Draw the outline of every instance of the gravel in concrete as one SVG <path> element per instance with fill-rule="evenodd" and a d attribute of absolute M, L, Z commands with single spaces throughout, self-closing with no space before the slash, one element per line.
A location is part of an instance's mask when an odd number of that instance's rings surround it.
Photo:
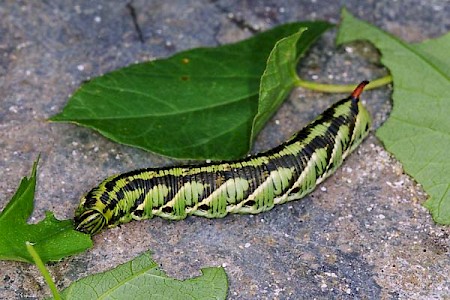
<path fill-rule="evenodd" d="M 137 31 L 126 1 L 22 1 L 4 0 L 0 5 L 0 166 L 0 210 L 10 200 L 21 177 L 28 174 L 33 160 L 41 153 L 37 194 L 32 223 L 42 219 L 46 210 L 53 210 L 60 219 L 72 218 L 81 195 L 108 175 L 138 168 L 170 165 L 178 162 L 114 143 L 87 129 L 68 124 L 49 123 L 45 119 L 62 109 L 68 98 L 84 80 L 135 62 L 168 56 L 178 51 L 199 46 L 213 46 L 245 38 L 258 31 L 291 21 L 321 19 L 338 23 L 341 6 L 345 5 L 354 14 L 410 42 L 437 37 L 450 29 L 450 2 L 417 0 L 405 1 L 257 1 L 150 1 L 136 0 L 132 2 L 141 32 Z M 328 299 L 449 299 L 450 253 L 449 227 L 436 226 L 422 204 L 427 198 L 420 186 L 402 172 L 401 165 L 385 151 L 373 133 L 361 146 L 331 178 L 305 199 L 277 207 L 269 212 L 253 216 L 230 216 L 215 221 L 196 217 L 177 222 L 158 219 L 130 223 L 118 228 L 107 230 L 94 237 L 95 246 L 91 250 L 48 266 L 59 288 L 64 288 L 76 279 L 108 269 L 133 258 L 144 251 L 151 250 L 154 258 L 168 274 L 181 279 L 199 275 L 199 268 L 210 266 L 224 266 L 229 278 L 229 299 L 294 299 L 305 298 Z M 387 71 L 380 65 L 378 52 L 367 43 L 357 43 L 340 47 L 333 45 L 336 32 L 332 30 L 318 41 L 298 69 L 302 78 L 331 83 L 353 83 L 385 75 Z M 326 95 L 298 89 L 289 98 L 258 138 L 254 151 L 270 148 L 292 134 L 342 95 Z M 24 263 L 1 261 L 0 266 L 0 299 L 40 299 L 49 295 L 49 291 L 35 267 Z M 390 109 L 390 87 L 362 94 L 378 127 L 386 118 Z"/>

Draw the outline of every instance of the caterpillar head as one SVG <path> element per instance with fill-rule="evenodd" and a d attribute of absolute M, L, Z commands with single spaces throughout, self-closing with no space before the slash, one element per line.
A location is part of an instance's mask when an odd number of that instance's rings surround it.
<path fill-rule="evenodd" d="M 76 230 L 93 235 L 94 234 L 98 233 L 101 229 L 105 227 L 107 223 L 106 217 L 99 211 L 94 208 L 93 209 L 89 209 L 82 211 L 79 208 L 76 212 L 74 220 L 75 220 Z"/>
<path fill-rule="evenodd" d="M 75 222 L 76 230 L 93 235 L 93 234 L 97 233 L 107 225 L 108 221 L 106 217 L 99 208 L 98 206 L 92 204 L 93 201 L 86 201 L 91 198 L 89 193 L 82 198 L 79 206 L 76 211 L 74 220 Z"/>

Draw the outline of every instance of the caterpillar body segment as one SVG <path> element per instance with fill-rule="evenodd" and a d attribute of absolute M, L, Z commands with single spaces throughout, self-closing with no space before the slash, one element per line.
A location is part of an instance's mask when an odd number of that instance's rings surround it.
<path fill-rule="evenodd" d="M 77 230 L 91 234 L 95 234 L 105 227 L 111 227 L 134 220 L 148 219 L 156 216 L 172 220 L 180 220 L 192 215 L 213 218 L 221 218 L 230 213 L 255 214 L 272 209 L 275 205 L 302 198 L 338 168 L 346 157 L 357 147 L 368 133 L 371 123 L 371 119 L 367 111 L 359 101 L 359 96 L 367 82 L 363 81 L 350 96 L 335 103 L 309 124 L 284 143 L 270 150 L 235 161 L 217 162 L 195 166 L 179 166 L 163 168 L 150 168 L 137 170 L 107 178 L 83 197 L 75 214 L 75 221 Z"/>

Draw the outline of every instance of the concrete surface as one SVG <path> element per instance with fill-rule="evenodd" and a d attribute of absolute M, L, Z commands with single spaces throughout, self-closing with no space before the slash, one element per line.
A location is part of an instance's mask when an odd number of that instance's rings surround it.
<path fill-rule="evenodd" d="M 46 119 L 60 110 L 82 81 L 137 61 L 167 56 L 181 50 L 199 46 L 213 46 L 248 37 L 253 32 L 291 21 L 321 19 L 338 23 L 341 6 L 345 5 L 354 14 L 408 41 L 414 42 L 441 35 L 450 29 L 450 2 L 421 0 L 401 1 L 265 1 L 132 1 L 141 33 L 136 31 L 127 1 L 23 1 L 3 0 L 0 6 L 0 210 L 9 202 L 21 177 L 29 174 L 33 160 L 41 153 L 35 211 L 32 222 L 42 219 L 45 210 L 53 210 L 60 219 L 71 218 L 81 195 L 108 175 L 141 167 L 170 165 L 178 162 L 114 143 L 87 129 L 68 124 L 48 123 Z M 198 275 L 200 267 L 224 265 L 229 278 L 229 299 L 294 299 L 305 298 L 328 299 L 448 299 L 450 278 L 449 228 L 435 225 L 427 211 L 421 205 L 427 198 L 420 186 L 402 172 L 401 165 L 384 150 L 372 133 L 340 170 L 308 197 L 255 216 L 229 216 L 218 221 L 192 217 L 180 222 L 171 222 L 159 219 L 132 223 L 96 235 L 94 249 L 48 266 L 59 288 L 67 287 L 73 280 L 116 266 L 149 249 L 154 253 L 153 257 L 169 275 L 182 279 Z M 379 63 L 377 50 L 364 42 L 338 48 L 334 46 L 335 31 L 329 31 L 313 48 L 298 70 L 303 78 L 332 83 L 353 83 L 382 76 L 387 72 Z M 259 135 L 254 151 L 266 149 L 279 143 L 342 95 L 325 95 L 298 88 Z M 49 291 L 35 267 L 24 263 L 0 262 L 0 299 L 40 299 L 49 295 Z M 379 127 L 390 110 L 390 88 L 385 87 L 374 91 L 364 92 L 363 96 Z"/>

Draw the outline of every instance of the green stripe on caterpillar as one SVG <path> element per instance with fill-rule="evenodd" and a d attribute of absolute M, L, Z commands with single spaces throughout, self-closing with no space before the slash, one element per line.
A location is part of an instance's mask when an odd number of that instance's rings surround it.
<path fill-rule="evenodd" d="M 327 109 L 312 122 L 279 146 L 267 151 L 234 161 L 215 162 L 194 166 L 178 166 L 163 168 L 150 168 L 137 170 L 107 178 L 83 197 L 75 213 L 75 221 L 76 229 L 85 233 L 94 234 L 106 227 L 112 227 L 134 220 L 148 219 L 156 216 L 172 220 L 179 220 L 191 215 L 213 218 L 220 218 L 232 213 L 255 214 L 272 209 L 274 205 L 301 198 L 310 192 L 321 182 L 336 170 L 347 156 L 355 149 L 368 134 L 371 122 L 369 114 L 358 99 L 368 81 L 362 81 L 350 96 L 337 102 Z"/>

